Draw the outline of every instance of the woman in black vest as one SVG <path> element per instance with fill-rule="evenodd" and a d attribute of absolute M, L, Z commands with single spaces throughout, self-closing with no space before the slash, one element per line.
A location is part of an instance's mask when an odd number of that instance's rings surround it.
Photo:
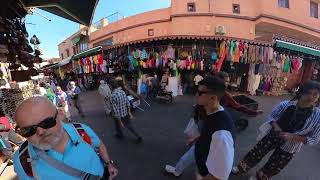
<path fill-rule="evenodd" d="M 284 101 L 275 107 L 271 113 L 270 119 L 260 127 L 261 133 L 258 138 L 263 137 L 256 145 L 244 158 L 239 164 L 239 165 L 233 168 L 232 172 L 237 175 L 245 173 L 260 162 L 265 155 L 274 150 L 273 153 L 264 167 L 257 171 L 256 176 L 257 180 L 267 180 L 279 173 L 292 159 L 295 154 L 300 151 L 302 145 L 313 145 L 318 143 L 320 139 L 320 109 L 316 107 L 319 101 L 320 93 L 320 84 L 314 81 L 310 81 L 301 86 L 298 92 L 296 98 L 290 101 Z"/>

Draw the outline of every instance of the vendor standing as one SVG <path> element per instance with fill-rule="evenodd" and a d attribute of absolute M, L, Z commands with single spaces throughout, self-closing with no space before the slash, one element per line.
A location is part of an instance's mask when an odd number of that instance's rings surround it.
<path fill-rule="evenodd" d="M 313 145 L 318 144 L 320 137 L 320 109 L 316 107 L 319 101 L 320 93 L 320 84 L 314 81 L 310 81 L 301 86 L 295 99 L 290 101 L 284 101 L 275 107 L 271 113 L 269 119 L 260 129 L 262 131 L 259 137 L 263 137 L 256 145 L 240 162 L 232 171 L 235 174 L 242 174 L 248 172 L 248 170 L 255 166 L 261 161 L 263 157 L 271 151 L 273 151 L 271 156 L 263 167 L 255 173 L 258 180 L 267 180 L 281 172 L 299 151 L 303 145 Z"/>

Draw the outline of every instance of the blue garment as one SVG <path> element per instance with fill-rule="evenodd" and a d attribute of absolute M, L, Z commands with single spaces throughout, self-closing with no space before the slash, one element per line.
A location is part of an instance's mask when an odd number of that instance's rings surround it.
<path fill-rule="evenodd" d="M 63 126 L 65 131 L 68 133 L 71 138 L 68 142 L 65 149 L 64 154 L 62 154 L 52 149 L 47 152 L 48 155 L 53 158 L 63 162 L 67 165 L 85 172 L 102 177 L 104 170 L 103 164 L 100 158 L 95 151 L 93 147 L 100 147 L 100 140 L 91 128 L 87 126 L 82 124 L 82 126 L 90 137 L 92 142 L 92 146 L 87 143 L 82 139 L 72 124 L 64 124 Z M 59 170 L 52 167 L 46 162 L 40 159 L 36 160 L 32 160 L 34 176 L 35 178 L 41 180 L 45 179 L 46 180 L 64 179 L 71 180 L 76 180 L 77 178 L 64 173 Z M 15 171 L 20 179 L 25 180 L 29 180 L 33 179 L 26 175 L 21 165 L 19 157 L 19 151 L 16 151 L 14 157 L 14 167 Z M 29 143 L 28 148 L 31 155 L 30 158 L 34 158 L 36 154 L 34 150 L 35 147 Z M 75 146 L 75 142 L 80 143 Z"/>
<path fill-rule="evenodd" d="M 193 145 L 180 159 L 176 165 L 176 167 L 175 165 L 176 171 L 179 175 L 182 174 L 185 169 L 195 163 L 195 159 L 194 155 L 195 149 L 195 145 Z"/>

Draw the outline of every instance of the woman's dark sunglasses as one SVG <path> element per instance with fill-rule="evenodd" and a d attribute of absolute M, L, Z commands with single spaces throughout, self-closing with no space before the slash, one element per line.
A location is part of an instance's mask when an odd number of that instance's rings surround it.
<path fill-rule="evenodd" d="M 58 112 L 57 110 L 54 116 L 55 117 L 50 117 L 43 120 L 42 120 L 39 124 L 26 127 L 22 127 L 22 128 L 17 127 L 17 132 L 22 136 L 27 138 L 32 136 L 37 132 L 37 128 L 40 127 L 44 129 L 49 129 L 55 126 L 56 124 L 56 120 Z"/>

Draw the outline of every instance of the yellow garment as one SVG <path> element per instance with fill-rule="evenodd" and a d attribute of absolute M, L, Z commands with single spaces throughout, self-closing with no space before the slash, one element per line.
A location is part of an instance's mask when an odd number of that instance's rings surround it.
<path fill-rule="evenodd" d="M 283 55 L 281 60 L 282 62 L 283 67 L 284 65 L 286 60 L 286 56 L 284 55 Z"/>
<path fill-rule="evenodd" d="M 94 56 L 93 57 L 93 61 L 96 66 L 98 63 L 98 56 L 96 55 Z"/>
<path fill-rule="evenodd" d="M 224 54 L 225 50 L 226 42 L 224 41 L 222 42 L 221 43 L 219 49 L 219 57 L 220 57 Z"/>

